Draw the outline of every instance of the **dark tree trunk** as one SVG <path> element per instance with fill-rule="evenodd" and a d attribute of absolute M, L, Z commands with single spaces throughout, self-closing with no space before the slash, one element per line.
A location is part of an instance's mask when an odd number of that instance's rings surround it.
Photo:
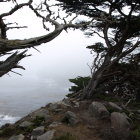
<path fill-rule="evenodd" d="M 93 74 L 91 80 L 90 79 L 89 84 L 85 88 L 80 96 L 80 98 L 85 99 L 89 99 L 93 98 L 96 93 L 96 90 L 99 85 L 99 84 L 103 79 L 104 74 L 108 69 L 109 71 L 110 67 L 115 63 L 111 63 L 111 58 L 108 54 L 105 58 L 105 59 L 101 67 L 94 73 Z"/>

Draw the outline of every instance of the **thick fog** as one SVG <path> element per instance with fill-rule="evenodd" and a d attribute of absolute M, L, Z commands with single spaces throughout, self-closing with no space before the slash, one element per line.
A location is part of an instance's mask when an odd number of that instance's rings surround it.
<path fill-rule="evenodd" d="M 71 32 L 70 30 L 68 34 L 64 32 L 50 43 L 44 44 L 38 47 L 41 53 L 40 53 L 33 49 L 28 52 L 28 54 L 32 54 L 32 56 L 26 58 L 21 61 L 20 65 L 24 66 L 26 69 L 25 71 L 21 70 L 15 70 L 17 69 L 13 70 L 20 73 L 24 76 L 20 76 L 10 72 L 9 75 L 6 75 L 1 78 L 0 79 L 0 85 L 1 91 L 13 92 L 17 91 L 24 92 L 28 93 L 33 92 L 44 92 L 49 95 L 49 92 L 53 92 L 58 93 L 62 92 L 62 94 L 67 92 L 70 85 L 68 79 L 73 78 L 77 76 L 85 76 L 90 75 L 90 70 L 86 63 L 91 64 L 91 61 L 92 57 L 88 49 L 86 49 L 86 45 L 91 41 L 84 37 L 84 35 L 79 31 Z"/>
<path fill-rule="evenodd" d="M 21 70 L 13 70 L 22 74 L 24 76 L 20 76 L 10 72 L 10 73 L 0 78 L 0 91 L 1 95 L 0 100 L 0 106 L 5 105 L 10 106 L 16 101 L 15 106 L 18 106 L 17 99 L 19 104 L 25 106 L 24 102 L 26 101 L 29 105 L 31 101 L 33 105 L 34 104 L 38 104 L 56 100 L 61 99 L 68 93 L 68 89 L 71 84 L 68 79 L 77 77 L 78 76 L 86 76 L 90 75 L 90 70 L 86 63 L 90 65 L 92 61 L 92 56 L 86 46 L 93 44 L 93 40 L 85 37 L 82 32 L 78 30 L 73 31 L 68 29 L 68 34 L 64 31 L 56 38 L 52 41 L 48 43 L 42 45 L 36 48 L 41 52 L 39 53 L 34 49 L 30 49 L 27 53 L 33 55 L 26 58 L 21 61 L 20 65 L 24 66 L 27 69 L 25 71 Z M 46 34 L 47 31 L 43 30 L 40 19 L 37 19 L 34 14 L 28 8 L 24 8 L 16 13 L 12 16 L 7 18 L 5 22 L 17 22 L 21 25 L 26 25 L 30 28 L 24 29 L 16 30 L 10 30 L 8 33 L 8 37 L 11 39 L 22 39 L 35 36 L 42 35 Z M 28 104 L 27 107 L 28 109 Z"/>

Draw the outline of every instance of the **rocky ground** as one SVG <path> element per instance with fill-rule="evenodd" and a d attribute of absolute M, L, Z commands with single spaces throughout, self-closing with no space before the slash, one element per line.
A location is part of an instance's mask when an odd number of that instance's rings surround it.
<path fill-rule="evenodd" d="M 63 99 L 61 102 L 51 103 L 37 110 L 25 117 L 20 120 L 13 125 L 9 124 L 4 125 L 0 130 L 0 140 L 140 140 L 140 111 L 137 107 L 135 110 L 125 108 L 119 104 L 112 102 L 103 101 L 99 100 L 93 101 L 78 101 L 74 99 Z"/>

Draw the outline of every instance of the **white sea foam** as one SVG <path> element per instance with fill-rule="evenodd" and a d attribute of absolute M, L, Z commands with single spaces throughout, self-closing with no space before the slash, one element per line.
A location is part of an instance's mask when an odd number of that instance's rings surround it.
<path fill-rule="evenodd" d="M 7 115 L 1 115 L 0 113 L 0 126 L 5 125 L 3 124 L 10 123 L 10 124 L 14 123 L 20 119 L 20 117 L 18 117 Z"/>

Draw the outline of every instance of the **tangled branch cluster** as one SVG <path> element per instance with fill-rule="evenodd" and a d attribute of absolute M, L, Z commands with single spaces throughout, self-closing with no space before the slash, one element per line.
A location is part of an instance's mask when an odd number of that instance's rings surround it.
<path fill-rule="evenodd" d="M 18 5 L 18 1 L 14 0 L 1 0 L 0 2 L 6 2 L 4 3 L 12 2 L 15 6 L 8 11 L 8 12 L 0 14 L 0 57 L 4 56 L 8 54 L 12 54 L 5 61 L 1 61 L 0 64 L 0 76 L 2 76 L 10 71 L 15 68 L 20 68 L 24 69 L 24 68 L 18 65 L 19 61 L 24 58 L 28 56 L 30 56 L 25 54 L 26 53 L 28 48 L 34 48 L 37 46 L 41 45 L 42 43 L 46 43 L 52 40 L 58 36 L 63 30 L 67 30 L 69 28 L 79 28 L 84 26 L 90 24 L 91 21 L 87 22 L 83 24 L 74 24 L 74 21 L 77 17 L 77 15 L 73 16 L 70 18 L 71 15 L 67 14 L 66 16 L 62 16 L 60 13 L 59 5 L 58 3 L 50 4 L 51 2 L 47 0 L 45 0 L 38 5 L 35 5 L 34 1 L 30 0 L 26 3 L 19 3 Z M 18 26 L 17 27 L 18 23 L 5 23 L 5 18 L 7 18 L 26 6 L 32 11 L 33 12 L 34 12 L 37 17 L 42 19 L 42 23 L 44 28 L 47 32 L 46 35 L 36 37 L 23 40 L 16 39 L 12 40 L 8 39 L 7 36 L 7 32 L 9 29 L 13 29 L 28 28 L 25 26 Z M 46 25 L 46 23 L 51 23 L 52 26 L 54 26 L 54 30 L 48 33 L 49 29 Z M 21 50 L 22 49 L 27 50 L 20 53 L 17 50 Z M 12 24 L 16 24 L 16 26 L 11 27 Z M 53 9 L 57 9 L 56 13 L 55 11 L 54 13 Z M 16 50 L 16 52 L 12 52 L 15 51 Z"/>

